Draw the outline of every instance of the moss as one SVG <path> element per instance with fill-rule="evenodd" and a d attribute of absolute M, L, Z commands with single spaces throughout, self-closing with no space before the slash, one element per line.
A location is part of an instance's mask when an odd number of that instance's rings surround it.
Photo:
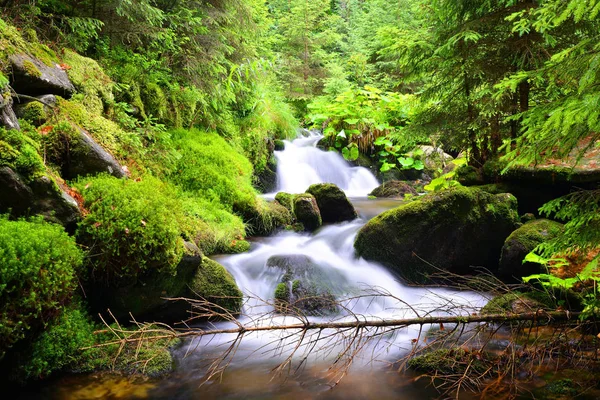
<path fill-rule="evenodd" d="M 33 101 L 26 104 L 24 108 L 23 118 L 36 126 L 42 125 L 48 118 L 49 116 L 43 104 L 37 101 Z"/>
<path fill-rule="evenodd" d="M 25 70 L 26 74 L 32 77 L 40 78 L 42 75 L 41 71 L 30 61 L 26 59 L 23 63 L 23 69 Z"/>
<path fill-rule="evenodd" d="M 274 150 L 277 151 L 283 151 L 285 147 L 285 143 L 281 140 L 276 139 L 275 141 L 274 139 Z"/>
<path fill-rule="evenodd" d="M 452 375 L 457 374 L 461 375 L 467 372 L 475 374 L 489 373 L 488 364 L 488 360 L 480 354 L 473 353 L 461 348 L 456 349 L 440 349 L 428 352 L 413 358 L 408 361 L 408 367 L 416 371 L 432 375 Z"/>
<path fill-rule="evenodd" d="M 222 307 L 232 314 L 239 314 L 241 310 L 243 299 L 243 295 L 236 283 L 232 275 L 219 263 L 204 256 L 201 265 L 191 283 L 190 288 L 195 295 L 205 299 Z"/>
<path fill-rule="evenodd" d="M 497 296 L 491 299 L 481 310 L 481 314 L 499 314 L 525 312 L 533 312 L 540 308 L 545 309 L 555 309 L 556 303 L 551 295 L 544 291 L 521 292 L 517 291 Z"/>
<path fill-rule="evenodd" d="M 83 96 L 81 103 L 90 111 L 97 114 L 101 114 L 106 107 L 114 103 L 114 97 L 113 92 L 114 84 L 108 76 L 95 60 L 82 56 L 68 49 L 64 49 L 63 54 L 63 60 L 66 65 L 66 71 L 72 83 Z"/>
<path fill-rule="evenodd" d="M 517 229 L 506 239 L 501 252 L 499 270 L 500 274 L 510 279 L 510 277 L 519 279 L 532 274 L 544 272 L 544 268 L 542 265 L 529 262 L 523 263 L 524 258 L 540 244 L 554 238 L 563 232 L 563 224 L 545 219 L 539 219 L 527 223 Z"/>
<path fill-rule="evenodd" d="M 386 212 L 369 221 L 359 232 L 355 241 L 355 247 L 359 256 L 382 263 L 392 268 L 402 277 L 410 282 L 429 282 L 428 274 L 439 272 L 438 268 L 461 274 L 467 274 L 472 271 L 472 266 L 483 266 L 491 270 L 497 269 L 500 250 L 506 237 L 515 229 L 518 219 L 516 208 L 516 199 L 510 194 L 491 195 L 481 190 L 464 187 L 458 187 L 422 196 L 408 203 Z"/>
<path fill-rule="evenodd" d="M 348 199 L 343 191 L 334 184 L 329 183 L 313 184 L 307 189 L 307 193 L 312 194 L 316 200 L 323 223 L 334 223 L 353 220 L 357 217 L 357 213 L 353 206 Z"/>
<path fill-rule="evenodd" d="M 289 301 L 290 292 L 289 288 L 289 284 L 286 282 L 280 282 L 276 287 L 274 295 L 275 300 L 288 303 L 287 302 Z"/>
<path fill-rule="evenodd" d="M 472 166 L 464 165 L 457 168 L 455 172 L 455 179 L 463 185 L 468 186 L 477 185 L 481 185 L 483 182 L 483 178 L 482 173 L 483 172 Z"/>
<path fill-rule="evenodd" d="M 553 395 L 568 396 L 576 396 L 580 393 L 580 388 L 576 385 L 572 379 L 561 379 L 550 383 L 545 387 L 545 391 L 546 391 Z"/>
<path fill-rule="evenodd" d="M 322 220 L 318 205 L 314 196 L 307 193 L 303 193 L 294 196 L 293 208 L 295 217 L 298 222 L 302 223 L 307 231 L 314 231 L 322 225 Z"/>
<path fill-rule="evenodd" d="M 293 213 L 293 205 L 294 195 L 292 194 L 287 193 L 283 192 L 278 192 L 275 197 L 275 200 L 283 206 L 292 213 Z"/>
<path fill-rule="evenodd" d="M 0 166 L 7 166 L 14 170 L 24 177 L 28 183 L 42 174 L 45 170 L 44 164 L 39 152 L 40 147 L 38 143 L 20 131 L 14 130 L 7 130 L 0 127 Z"/>
<path fill-rule="evenodd" d="M 4 217 L 0 217 L 0 286 L 0 360 L 6 351 L 23 338 L 30 336 L 47 321 L 51 320 L 71 297 L 75 286 L 75 276 L 82 263 L 83 255 L 73 239 L 66 234 L 61 226 L 44 222 L 40 219 L 13 221 L 9 221 Z"/>

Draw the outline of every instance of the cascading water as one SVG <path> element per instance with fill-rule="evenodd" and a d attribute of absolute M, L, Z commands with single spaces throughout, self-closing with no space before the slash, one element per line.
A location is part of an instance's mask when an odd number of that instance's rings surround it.
<path fill-rule="evenodd" d="M 117 391 L 124 390 L 127 398 L 166 399 L 313 399 L 395 399 L 434 398 L 438 393 L 428 393 L 424 386 L 409 385 L 407 380 L 385 367 L 407 354 L 414 345 L 413 340 L 419 336 L 418 327 L 369 331 L 377 334 L 371 342 L 361 342 L 361 352 L 353 355 L 349 375 L 331 391 L 331 382 L 340 377 L 331 366 L 338 365 L 348 343 L 353 341 L 354 330 L 348 330 L 343 338 L 334 330 L 313 331 L 302 337 L 299 331 L 271 331 L 256 333 L 245 333 L 240 342 L 238 335 L 224 334 L 186 341 L 174 354 L 177 364 L 176 370 L 169 378 L 149 383 L 134 383 L 110 380 L 98 382 L 95 375 L 78 378 L 74 384 L 67 382 L 57 388 L 53 396 L 33 395 L 34 399 L 125 398 Z M 355 257 L 353 243 L 359 229 L 372 217 L 399 204 L 397 200 L 370 200 L 366 195 L 379 184 L 376 179 L 366 168 L 352 167 L 336 153 L 321 151 L 314 146 L 322 136 L 312 133 L 286 144 L 284 151 L 277 152 L 279 183 L 279 190 L 294 193 L 304 192 L 310 184 L 326 182 L 335 183 L 346 192 L 360 214 L 355 221 L 321 227 L 315 234 L 283 232 L 271 237 L 254 239 L 251 250 L 243 254 L 214 257 L 230 271 L 247 298 L 237 323 L 249 326 L 300 323 L 304 317 L 285 316 L 274 312 L 274 294 L 283 274 L 281 270 L 267 266 L 269 259 L 279 256 L 289 256 L 309 260 L 320 282 L 327 285 L 341 305 L 333 315 L 305 317 L 312 321 L 334 321 L 378 320 L 450 313 L 456 315 L 483 306 L 486 300 L 479 294 L 442 289 L 407 287 L 397 281 L 391 273 L 381 266 Z M 203 385 L 208 365 L 224 353 L 229 354 L 225 371 Z M 295 357 L 282 377 L 273 377 L 273 370 L 296 349 Z M 230 322 L 218 322 L 207 328 L 231 328 L 237 325 Z M 96 391 L 102 396 L 85 397 Z M 296 347 L 301 336 L 304 345 Z M 275 197 L 273 193 L 264 197 Z"/>
<path fill-rule="evenodd" d="M 358 197 L 365 196 L 380 184 L 368 169 L 361 167 L 350 167 L 343 157 L 336 152 L 328 152 L 318 149 L 316 145 L 323 136 L 315 131 L 303 131 L 307 136 L 303 136 L 293 141 L 285 141 L 285 150 L 274 152 L 277 159 L 277 192 L 302 193 L 312 184 L 319 183 L 333 183 L 346 192 L 349 197 Z"/>

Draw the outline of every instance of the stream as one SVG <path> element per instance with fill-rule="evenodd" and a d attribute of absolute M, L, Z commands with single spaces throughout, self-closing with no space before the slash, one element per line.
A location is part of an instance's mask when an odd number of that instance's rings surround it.
<path fill-rule="evenodd" d="M 375 336 L 370 341 L 363 337 L 351 350 L 359 350 L 348 365 L 346 357 L 340 358 L 355 332 L 347 332 L 340 336 L 326 330 L 310 333 L 298 347 L 298 332 L 266 332 L 245 334 L 224 372 L 204 384 L 208 364 L 227 349 L 235 335 L 220 335 L 216 337 L 190 340 L 175 350 L 176 371 L 167 378 L 159 380 L 135 380 L 98 374 L 64 377 L 44 387 L 28 398 L 65 399 L 200 399 L 341 399 L 356 398 L 399 399 L 436 398 L 436 391 L 424 382 L 414 382 L 415 376 L 407 372 L 397 372 L 397 362 L 413 348 L 415 338 L 424 338 L 427 326 L 420 335 L 418 327 L 368 331 Z M 344 190 L 357 209 L 359 216 L 355 221 L 324 226 L 314 233 L 281 232 L 271 237 L 253 238 L 250 252 L 236 255 L 221 255 L 214 258 L 228 269 L 247 298 L 239 322 L 257 325 L 298 323 L 298 318 L 274 313 L 273 300 L 274 292 L 284 273 L 279 269 L 265 267 L 270 257 L 290 255 L 307 257 L 318 267 L 319 279 L 329 285 L 342 305 L 336 315 L 308 317 L 312 321 L 339 321 L 395 319 L 429 315 L 454 315 L 470 313 L 484 305 L 487 299 L 478 293 L 438 288 L 419 288 L 405 286 L 382 266 L 355 257 L 353 243 L 358 230 L 371 218 L 400 204 L 399 200 L 371 200 L 366 195 L 380 183 L 366 168 L 350 166 L 338 153 L 319 150 L 315 145 L 321 137 L 315 133 L 308 133 L 293 141 L 286 141 L 284 150 L 275 153 L 278 160 L 278 190 L 264 196 L 271 200 L 278 191 L 302 194 L 312 183 L 332 182 Z M 296 349 L 289 367 L 279 373 L 272 371 Z M 234 327 L 232 323 L 220 322 L 213 325 L 218 328 Z"/>

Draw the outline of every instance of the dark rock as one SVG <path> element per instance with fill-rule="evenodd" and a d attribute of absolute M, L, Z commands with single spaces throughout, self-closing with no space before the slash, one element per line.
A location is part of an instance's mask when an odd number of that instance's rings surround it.
<path fill-rule="evenodd" d="M 405 280 L 412 283 L 434 283 L 429 274 L 445 271 L 460 274 L 468 274 L 474 272 L 473 267 L 484 267 L 492 271 L 497 270 L 500 252 L 505 240 L 518 224 L 517 204 L 514 196 L 507 194 L 492 195 L 481 190 L 461 187 L 451 189 L 422 196 L 408 203 L 375 217 L 360 230 L 355 241 L 355 246 L 358 255 L 370 260 L 379 262 L 389 267 Z"/>
<path fill-rule="evenodd" d="M 67 134 L 63 137 L 58 139 L 69 143 L 58 143 L 55 151 L 49 153 L 49 160 L 60 167 L 62 178 L 69 180 L 82 176 L 94 175 L 102 172 L 107 173 L 118 178 L 126 177 L 126 173 L 117 160 L 93 139 L 86 131 L 79 127 L 75 126 L 73 132 Z"/>
<path fill-rule="evenodd" d="M 266 268 L 276 268 L 281 271 L 282 276 L 274 294 L 277 310 L 282 313 L 295 313 L 300 312 L 306 315 L 326 315 L 338 312 L 338 307 L 335 296 L 343 291 L 339 284 L 345 279 L 339 274 L 333 273 L 330 268 L 328 274 L 308 256 L 295 254 L 291 255 L 272 256 L 267 260 Z"/>
<path fill-rule="evenodd" d="M 393 180 L 384 183 L 372 191 L 368 196 L 373 196 L 379 198 L 404 198 L 406 194 L 417 195 L 417 191 L 409 183 L 402 181 Z"/>
<path fill-rule="evenodd" d="M 305 193 L 294 196 L 293 207 L 293 212 L 296 219 L 299 223 L 302 223 L 307 231 L 311 232 L 319 228 L 322 224 L 322 220 L 317 202 L 313 195 Z"/>
<path fill-rule="evenodd" d="M 0 94 L 0 125 L 8 129 L 14 129 L 19 130 L 20 126 L 16 115 L 13 109 L 13 100 L 10 92 L 7 87 L 2 90 Z"/>
<path fill-rule="evenodd" d="M 18 118 L 24 119 L 32 123 L 36 126 L 40 126 L 46 122 L 51 115 L 52 109 L 56 104 L 57 100 L 54 95 L 45 95 L 36 97 L 39 101 L 27 101 L 17 104 L 13 107 Z"/>
<path fill-rule="evenodd" d="M 48 66 L 38 59 L 26 54 L 13 54 L 9 59 L 11 63 L 13 79 L 12 86 L 15 91 L 20 94 L 24 94 L 32 96 L 48 94 L 53 94 L 65 97 L 69 97 L 77 91 L 68 77 L 67 73 L 58 65 Z"/>
<path fill-rule="evenodd" d="M 563 231 L 563 225 L 557 222 L 544 219 L 540 219 L 529 222 L 515 230 L 506 240 L 502 248 L 499 267 L 499 275 L 506 279 L 517 279 L 534 274 L 545 272 L 545 268 L 540 264 L 528 262 L 523 263 L 524 257 L 538 245 L 555 237 Z"/>
<path fill-rule="evenodd" d="M 528 183 L 512 182 L 501 182 L 501 183 L 481 185 L 482 186 L 473 186 L 492 194 L 511 193 L 518 199 L 518 210 L 519 214 L 530 214 L 539 215 L 539 208 L 549 201 L 566 194 L 570 193 L 571 187 L 556 185 L 537 185 L 533 182 Z"/>
<path fill-rule="evenodd" d="M 285 145 L 284 141 L 280 140 L 275 140 L 274 143 L 274 151 L 282 151 L 285 149 Z"/>
<path fill-rule="evenodd" d="M 354 220 L 357 216 L 357 213 L 352 204 L 341 189 L 334 184 L 328 183 L 324 183 L 322 184 L 316 184 L 312 185 L 307 189 L 307 193 L 312 194 L 316 200 L 321 216 L 323 223 L 335 223 Z"/>
<path fill-rule="evenodd" d="M 0 167 L 0 212 L 3 213 L 10 211 L 11 215 L 18 217 L 23 216 L 40 214 L 50 221 L 60 223 L 69 229 L 73 228 L 75 223 L 79 220 L 81 215 L 76 201 L 69 195 L 58 187 L 49 177 L 45 176 L 38 177 L 28 184 L 25 181 L 20 175 L 8 167 Z"/>
<path fill-rule="evenodd" d="M 277 185 L 277 175 L 276 171 L 277 167 L 277 162 L 273 156 L 263 169 L 263 170 L 256 174 L 256 188 L 262 193 L 271 193 L 276 189 Z"/>

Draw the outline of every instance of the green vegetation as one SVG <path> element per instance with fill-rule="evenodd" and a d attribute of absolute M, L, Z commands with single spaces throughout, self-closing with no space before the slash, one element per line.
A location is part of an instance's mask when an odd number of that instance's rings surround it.
<path fill-rule="evenodd" d="M 78 228 L 77 236 L 79 241 L 87 247 L 90 254 L 85 261 L 91 278 L 103 282 L 134 281 L 142 274 L 152 270 L 173 273 L 183 254 L 183 240 L 181 236 L 185 216 L 181 205 L 171 194 L 173 188 L 150 176 L 138 181 L 117 179 L 109 176 L 101 175 L 94 178 L 82 179 L 76 184 L 85 201 L 84 206 L 89 212 Z"/>
<path fill-rule="evenodd" d="M 243 301 L 243 294 L 238 288 L 232 275 L 221 265 L 217 262 L 206 257 L 203 257 L 201 266 L 190 284 L 190 289 L 194 295 L 209 301 L 223 308 L 215 310 L 219 313 L 227 312 L 235 315 L 240 313 Z"/>
<path fill-rule="evenodd" d="M 82 263 L 83 255 L 73 239 L 66 234 L 61 226 L 47 223 L 39 218 L 28 220 L 10 221 L 3 216 L 0 220 L 0 334 L 0 359 L 17 342 L 36 333 L 38 329 L 44 328 L 44 324 L 59 313 L 64 304 L 69 302 L 76 284 L 76 275 Z"/>
<path fill-rule="evenodd" d="M 10 130 L 0 127 L 0 166 L 5 166 L 9 167 L 22 175 L 25 179 L 29 181 L 36 177 L 40 174 L 45 171 L 43 161 L 39 153 L 40 145 L 35 140 L 15 130 Z"/>

